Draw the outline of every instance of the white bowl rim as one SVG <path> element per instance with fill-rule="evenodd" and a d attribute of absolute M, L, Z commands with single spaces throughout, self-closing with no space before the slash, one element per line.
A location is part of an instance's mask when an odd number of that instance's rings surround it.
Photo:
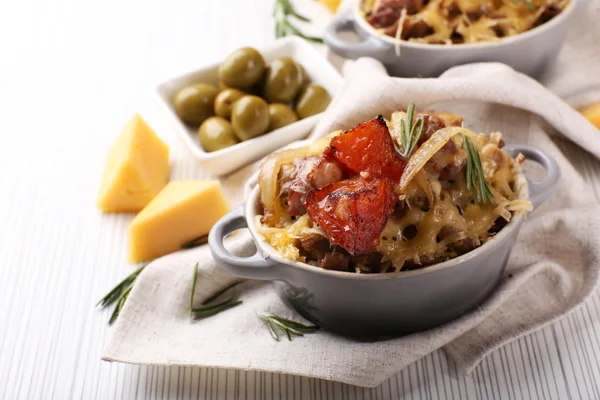
<path fill-rule="evenodd" d="M 570 15 L 575 9 L 574 2 L 583 0 L 570 0 L 569 4 L 558 16 L 547 22 L 534 28 L 519 34 L 506 37 L 496 42 L 483 42 L 451 45 L 441 44 L 428 44 L 412 42 L 404 40 L 399 41 L 401 47 L 420 49 L 429 49 L 435 51 L 457 51 L 457 49 L 480 49 L 486 47 L 502 47 L 527 38 L 532 36 L 541 35 L 548 30 L 560 23 Z M 396 41 L 390 37 L 377 32 L 373 26 L 369 24 L 363 16 L 360 7 L 362 0 L 356 0 L 352 10 L 355 19 L 360 26 L 372 36 L 376 37 L 389 44 L 395 45 Z"/>
<path fill-rule="evenodd" d="M 244 217 L 256 245 L 266 259 L 270 258 L 279 263 L 286 264 L 310 272 L 337 278 L 367 280 L 374 280 L 406 278 L 435 272 L 453 267 L 463 262 L 477 257 L 501 243 L 518 228 L 526 215 L 522 212 L 514 213 L 509 223 L 505 226 L 493 237 L 483 244 L 471 251 L 455 258 L 418 269 L 398 272 L 365 274 L 328 270 L 316 267 L 302 262 L 289 260 L 285 258 L 275 250 L 257 230 L 256 225 L 256 210 L 259 199 L 259 185 L 256 185 L 248 197 L 244 206 Z M 520 199 L 529 199 L 529 188 L 527 180 L 522 170 L 518 167 L 517 174 L 517 185 Z"/>

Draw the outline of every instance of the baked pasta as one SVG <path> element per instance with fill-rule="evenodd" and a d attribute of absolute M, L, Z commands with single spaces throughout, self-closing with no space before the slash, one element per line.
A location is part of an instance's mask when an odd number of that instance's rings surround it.
<path fill-rule="evenodd" d="M 397 39 L 430 44 L 451 44 L 485 42 L 495 41 L 527 31 L 550 20 L 562 12 L 569 3 L 570 0 L 375 0 L 363 0 L 362 11 L 367 21 L 379 32 Z"/>
<path fill-rule="evenodd" d="M 416 113 L 412 104 L 407 111 L 394 112 L 387 121 L 381 115 L 344 132 L 335 132 L 309 146 L 275 153 L 264 161 L 259 174 L 260 196 L 263 214 L 257 217 L 258 232 L 285 258 L 310 264 L 325 269 L 361 273 L 380 273 L 421 268 L 467 253 L 489 240 L 510 220 L 515 212 L 524 212 L 532 209 L 530 202 L 519 198 L 519 173 L 522 155 L 514 159 L 502 150 L 504 143 L 500 133 L 478 134 L 462 127 L 462 117 L 451 113 L 430 111 Z"/>

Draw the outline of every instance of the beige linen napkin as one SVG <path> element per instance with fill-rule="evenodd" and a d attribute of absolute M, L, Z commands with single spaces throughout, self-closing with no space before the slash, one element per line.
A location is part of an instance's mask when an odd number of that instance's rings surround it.
<path fill-rule="evenodd" d="M 489 353 L 500 346 L 552 321 L 583 302 L 597 286 L 600 261 L 600 208 L 591 190 L 561 151 L 569 139 L 600 159 L 600 133 L 557 96 L 535 81 L 499 64 L 477 64 L 453 68 L 438 79 L 418 80 L 391 78 L 384 74 L 374 60 L 365 59 L 356 63 L 342 93 L 336 98 L 311 136 L 319 137 L 336 128 L 348 128 L 379 113 L 386 114 L 414 101 L 420 109 L 431 106 L 456 112 L 464 116 L 467 127 L 481 132 L 502 131 L 507 142 L 531 144 L 552 154 L 560 165 L 563 177 L 554 195 L 525 221 L 501 284 L 491 297 L 474 311 L 446 325 L 413 335 L 377 342 L 358 342 L 324 331 L 289 341 L 275 342 L 257 317 L 256 312 L 270 311 L 285 317 L 301 319 L 277 297 L 268 282 L 248 281 L 240 287 L 242 305 L 201 321 L 189 321 L 189 304 L 193 269 L 196 262 L 200 263 L 196 299 L 198 303 L 235 279 L 220 270 L 205 247 L 172 254 L 150 264 L 139 277 L 116 324 L 114 333 L 102 356 L 104 360 L 143 364 L 187 365 L 271 371 L 332 380 L 360 386 L 375 386 L 414 361 L 439 348 L 444 348 L 462 371 L 469 372 Z M 599 38 L 600 28 L 593 23 L 600 16 L 598 0 L 579 21 L 576 36 L 572 36 L 557 64 L 566 74 L 556 70 L 550 72 L 546 80 L 553 90 L 575 104 L 578 100 L 569 88 L 579 88 L 589 101 L 594 95 L 600 101 L 600 78 L 596 67 L 577 61 L 600 56 L 600 46 L 596 46 L 593 54 L 583 54 L 590 48 L 578 47 L 578 40 L 588 40 L 588 34 Z M 240 255 L 252 255 L 255 248 L 245 232 L 231 238 L 227 245 L 231 251 Z M 238 188 L 253 170 L 249 168 L 232 176 L 224 183 Z"/>

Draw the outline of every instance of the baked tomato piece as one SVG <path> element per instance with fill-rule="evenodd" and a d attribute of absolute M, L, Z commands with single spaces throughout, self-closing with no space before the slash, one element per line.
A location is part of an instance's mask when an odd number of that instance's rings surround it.
<path fill-rule="evenodd" d="M 362 174 L 366 179 L 389 178 L 397 182 L 400 180 L 406 166 L 407 162 L 396 150 L 384 118 L 380 115 L 373 119 L 362 123 L 332 139 L 330 147 L 325 150 L 325 156 L 333 158 L 337 160 L 357 175 L 364 171 L 368 174 Z"/>
<path fill-rule="evenodd" d="M 352 255 L 360 254 L 379 244 L 379 237 L 389 217 L 393 211 L 395 202 L 394 183 L 388 179 L 375 179 L 367 181 L 361 178 L 332 183 L 312 190 L 308 193 L 305 204 L 309 217 L 326 231 L 331 241 L 347 250 Z"/>

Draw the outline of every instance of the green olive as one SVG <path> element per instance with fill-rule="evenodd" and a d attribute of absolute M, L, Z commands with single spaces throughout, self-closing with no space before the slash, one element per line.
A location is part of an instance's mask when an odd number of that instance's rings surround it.
<path fill-rule="evenodd" d="M 291 103 L 298 93 L 301 87 L 301 82 L 302 72 L 300 72 L 295 61 L 287 56 L 273 61 L 267 70 L 263 89 L 263 93 L 266 99 L 272 103 Z"/>
<path fill-rule="evenodd" d="M 223 90 L 216 96 L 214 106 L 214 110 L 216 115 L 223 118 L 228 119 L 231 117 L 231 111 L 233 103 L 240 98 L 246 94 L 239 90 L 230 88 Z"/>
<path fill-rule="evenodd" d="M 232 146 L 239 142 L 229 121 L 220 117 L 210 117 L 203 122 L 198 131 L 201 144 L 205 151 L 212 152 Z"/>
<path fill-rule="evenodd" d="M 224 91 L 222 90 L 231 89 L 231 87 L 227 85 L 221 80 L 219 80 L 218 85 L 219 90 Z"/>
<path fill-rule="evenodd" d="M 269 116 L 268 105 L 262 98 L 252 95 L 247 95 L 242 97 L 233 104 L 231 115 L 231 120 L 234 131 L 237 137 L 243 141 L 256 137 L 265 133 L 269 124 Z"/>
<path fill-rule="evenodd" d="M 174 104 L 177 115 L 186 123 L 193 125 L 199 125 L 207 118 L 214 115 L 213 105 L 218 91 L 213 86 L 203 83 L 199 83 L 184 88 L 177 93 L 174 98 Z"/>
<path fill-rule="evenodd" d="M 249 88 L 260 80 L 265 70 L 265 62 L 261 54 L 253 48 L 249 47 L 245 47 L 237 50 L 230 54 L 221 64 L 219 68 L 219 78 L 226 86 L 241 89 Z"/>
<path fill-rule="evenodd" d="M 296 105 L 296 112 L 301 119 L 323 112 L 327 107 L 331 100 L 331 98 L 326 90 L 321 85 L 310 84 L 301 92 Z"/>
<path fill-rule="evenodd" d="M 301 64 L 296 61 L 296 65 L 299 72 L 299 80 L 300 86 L 301 88 L 309 84 L 310 83 L 310 79 L 304 68 Z"/>
<path fill-rule="evenodd" d="M 278 103 L 268 105 L 270 123 L 269 124 L 268 131 L 272 131 L 280 128 L 295 122 L 298 120 L 296 113 L 286 105 Z"/>

